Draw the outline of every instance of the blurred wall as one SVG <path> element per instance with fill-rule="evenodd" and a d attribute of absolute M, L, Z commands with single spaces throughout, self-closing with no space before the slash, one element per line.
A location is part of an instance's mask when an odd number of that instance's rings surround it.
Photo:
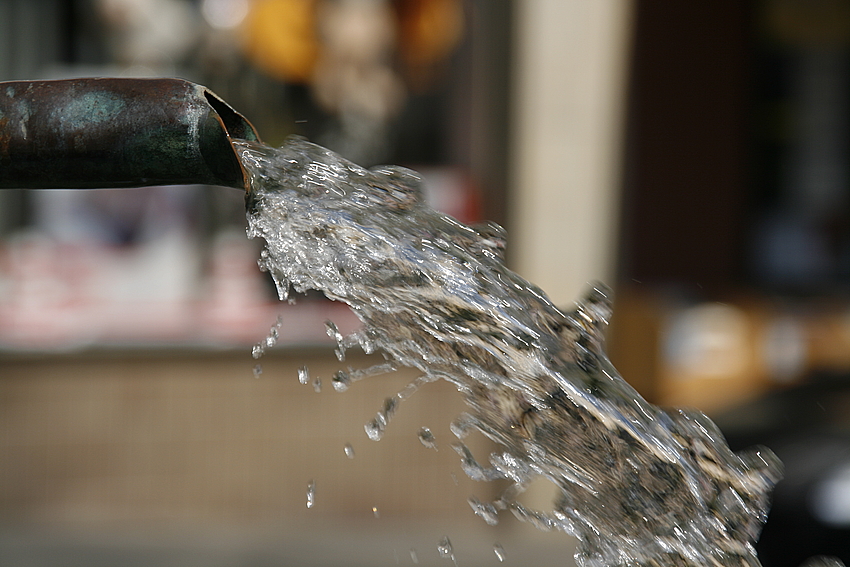
<path fill-rule="evenodd" d="M 569 305 L 592 279 L 613 283 L 625 98 L 630 46 L 632 2 L 625 0 L 526 0 L 516 4 L 516 48 L 514 64 L 513 144 L 514 170 L 511 198 L 511 257 L 515 270 L 544 289 L 557 305 Z"/>

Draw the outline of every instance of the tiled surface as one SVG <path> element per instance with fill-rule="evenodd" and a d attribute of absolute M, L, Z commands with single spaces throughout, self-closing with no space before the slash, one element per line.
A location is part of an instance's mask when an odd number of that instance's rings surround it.
<path fill-rule="evenodd" d="M 258 379 L 252 374 L 255 363 L 247 353 L 196 353 L 155 355 L 109 355 L 7 358 L 0 360 L 0 450 L 4 456 L 0 476 L 0 511 L 3 515 L 41 520 L 87 519 L 91 520 L 212 517 L 262 520 L 304 508 L 307 483 L 314 478 L 317 485 L 317 505 L 310 513 L 359 517 L 377 507 L 380 513 L 414 513 L 428 517 L 468 512 L 466 497 L 473 489 L 484 498 L 493 487 L 471 484 L 460 470 L 447 425 L 463 408 L 461 396 L 445 383 L 431 384 L 402 405 L 384 440 L 378 443 L 368 440 L 362 427 L 390 396 L 416 376 L 410 371 L 365 379 L 343 394 L 332 390 L 330 379 L 335 369 L 373 364 L 363 354 L 339 364 L 329 350 L 271 354 L 260 361 L 264 370 Z M 304 364 L 325 383 L 321 394 L 297 381 L 297 368 Z M 429 426 L 437 436 L 439 451 L 425 449 L 415 436 L 420 426 Z M 356 457 L 347 459 L 343 447 L 350 441 Z"/>
<path fill-rule="evenodd" d="M 132 530 L 114 527 L 84 530 L 0 530 L 0 565 L 42 567 L 243 567 L 297 566 L 302 567 L 360 567 L 429 566 L 494 567 L 501 566 L 569 567 L 574 565 L 572 540 L 562 534 L 536 532 L 533 528 L 507 521 L 510 526 L 491 527 L 481 522 L 443 520 L 439 523 L 389 522 L 336 524 L 327 522 L 284 527 L 277 525 L 254 530 L 215 528 L 203 530 L 178 527 L 168 532 L 148 526 Z M 436 546 L 447 535 L 454 549 L 455 563 L 440 557 Z M 494 551 L 495 544 L 503 550 L 504 561 L 500 562 Z"/>
<path fill-rule="evenodd" d="M 382 442 L 369 441 L 362 427 L 389 397 L 417 375 L 411 371 L 367 378 L 343 393 L 334 392 L 329 380 L 336 368 L 363 367 L 381 360 L 354 354 L 342 364 L 326 349 L 274 352 L 261 359 L 262 373 L 254 378 L 255 361 L 245 352 L 104 353 L 72 356 L 4 356 L 0 361 L 0 560 L 1 565 L 384 565 L 413 565 L 410 550 L 415 548 L 421 565 L 446 564 L 435 551 L 438 540 L 448 534 L 456 546 L 458 565 L 497 565 L 493 544 L 502 541 L 517 566 L 527 563 L 561 565 L 572 556 L 570 540 L 560 535 L 542 535 L 508 517 L 494 529 L 473 515 L 466 501 L 471 494 L 483 499 L 495 495 L 496 485 L 469 481 L 460 469 L 448 423 L 463 409 L 462 397 L 448 383 L 432 383 L 401 405 Z M 297 381 L 297 367 L 304 365 L 324 382 L 321 394 Z M 439 451 L 422 447 L 416 435 L 422 425 L 433 429 Z M 316 481 L 316 506 L 306 509 L 306 488 L 311 479 Z M 480 458 L 486 458 L 486 442 L 477 439 L 471 445 Z M 354 446 L 354 459 L 345 456 L 345 443 Z"/>

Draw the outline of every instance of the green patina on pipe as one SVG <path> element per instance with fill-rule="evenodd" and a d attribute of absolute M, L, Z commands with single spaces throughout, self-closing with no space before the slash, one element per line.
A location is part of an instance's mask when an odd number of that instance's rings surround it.
<path fill-rule="evenodd" d="M 96 188 L 188 184 L 208 184 L 247 189 L 245 173 L 231 143 L 232 139 L 259 140 L 257 133 L 248 121 L 207 88 L 181 79 L 88 79 L 0 82 L 0 188 Z"/>

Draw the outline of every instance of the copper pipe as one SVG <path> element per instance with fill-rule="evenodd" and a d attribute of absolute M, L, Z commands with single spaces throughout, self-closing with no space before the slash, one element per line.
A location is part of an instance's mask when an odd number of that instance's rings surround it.
<path fill-rule="evenodd" d="M 246 174 L 231 143 L 232 139 L 259 140 L 256 131 L 248 121 L 207 88 L 181 79 L 87 79 L 0 82 L 0 188 L 101 188 L 188 184 L 205 184 L 247 189 Z"/>

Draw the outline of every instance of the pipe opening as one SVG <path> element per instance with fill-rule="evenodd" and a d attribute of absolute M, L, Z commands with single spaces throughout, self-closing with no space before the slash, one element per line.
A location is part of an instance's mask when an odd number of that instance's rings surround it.
<path fill-rule="evenodd" d="M 204 88 L 203 93 L 207 101 L 220 117 L 227 133 L 230 138 L 235 138 L 253 141 L 259 141 L 259 137 L 251 124 L 242 116 L 232 108 L 224 101 L 208 90 Z"/>

